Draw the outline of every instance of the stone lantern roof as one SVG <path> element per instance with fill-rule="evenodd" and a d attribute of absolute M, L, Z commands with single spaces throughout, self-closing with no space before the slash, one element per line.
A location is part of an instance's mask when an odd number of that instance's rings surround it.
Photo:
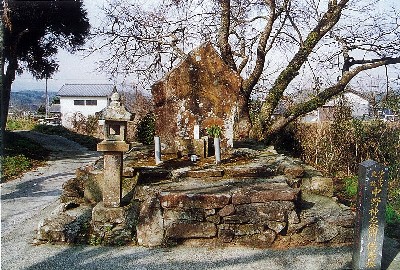
<path fill-rule="evenodd" d="M 105 120 L 118 121 L 127 121 L 131 120 L 132 116 L 132 114 L 126 110 L 126 108 L 121 104 L 120 100 L 120 96 L 116 89 L 116 87 L 114 87 L 113 93 L 111 96 L 111 102 L 109 106 L 104 110 L 103 115 L 103 119 Z"/>

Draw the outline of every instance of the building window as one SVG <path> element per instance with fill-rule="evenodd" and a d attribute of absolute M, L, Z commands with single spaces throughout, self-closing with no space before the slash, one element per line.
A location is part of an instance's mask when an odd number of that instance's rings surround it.
<path fill-rule="evenodd" d="M 86 100 L 86 105 L 95 106 L 97 105 L 97 100 Z"/>
<path fill-rule="evenodd" d="M 74 100 L 74 105 L 85 105 L 85 101 L 83 100 Z"/>

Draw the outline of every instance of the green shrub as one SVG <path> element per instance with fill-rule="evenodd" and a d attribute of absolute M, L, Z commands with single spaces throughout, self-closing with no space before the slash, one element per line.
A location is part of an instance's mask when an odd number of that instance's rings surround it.
<path fill-rule="evenodd" d="M 29 130 L 33 129 L 36 124 L 36 121 L 32 118 L 24 118 L 20 117 L 22 118 L 14 118 L 8 119 L 6 125 L 6 129 L 10 131 L 21 130 Z"/>
<path fill-rule="evenodd" d="M 215 138 L 219 138 L 221 134 L 222 130 L 218 125 L 213 125 L 207 128 L 207 134 L 211 137 Z"/>
<path fill-rule="evenodd" d="M 33 161 L 25 156 L 23 155 L 18 155 L 16 156 L 9 156 L 1 157 L 2 169 L 2 173 L 3 173 L 2 177 L 3 181 L 7 181 L 13 178 L 30 169 L 33 165 Z"/>
<path fill-rule="evenodd" d="M 137 130 L 137 140 L 142 143 L 145 144 L 149 145 L 153 143 L 155 134 L 155 117 L 153 113 L 147 113 L 141 120 L 138 125 Z"/>
<path fill-rule="evenodd" d="M 388 203 L 386 209 L 385 215 L 386 223 L 389 224 L 393 224 L 400 223 L 400 215 L 395 209 L 392 204 Z"/>
<path fill-rule="evenodd" d="M 22 137 L 16 132 L 10 132 L 6 131 L 4 135 L 4 155 L 0 161 L 2 166 L 1 171 L 2 169 L 1 181 L 8 181 L 13 178 L 20 175 L 22 173 L 27 171 L 40 164 L 47 159 L 50 152 L 46 149 L 45 149 L 35 142 L 26 138 Z"/>
<path fill-rule="evenodd" d="M 358 185 L 358 177 L 356 176 L 349 176 L 351 177 L 347 177 L 344 179 L 345 189 L 346 194 L 350 197 L 353 197 L 357 195 Z"/>

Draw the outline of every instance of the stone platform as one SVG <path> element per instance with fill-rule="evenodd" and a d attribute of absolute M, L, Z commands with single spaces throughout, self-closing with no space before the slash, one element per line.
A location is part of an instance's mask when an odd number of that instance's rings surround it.
<path fill-rule="evenodd" d="M 195 239 L 212 240 L 217 244 L 236 243 L 264 247 L 270 246 L 281 232 L 294 224 L 299 223 L 295 205 L 299 198 L 300 189 L 289 187 L 284 178 L 278 177 L 270 179 L 226 179 L 222 180 L 210 179 L 199 179 L 189 178 L 177 183 L 170 183 L 154 186 L 142 186 L 137 188 L 135 198 L 142 201 L 137 229 L 137 240 L 140 245 L 149 246 L 155 246 Z"/>
<path fill-rule="evenodd" d="M 109 245 L 136 244 L 149 247 L 182 244 L 220 246 L 242 245 L 253 247 L 281 247 L 311 245 L 325 245 L 344 244 L 352 242 L 353 237 L 354 215 L 351 209 L 338 203 L 332 198 L 333 190 L 332 179 L 323 177 L 321 173 L 295 159 L 279 154 L 271 148 L 262 150 L 236 149 L 223 157 L 222 163 L 217 166 L 210 160 L 204 159 L 195 163 L 182 159 L 165 160 L 164 164 L 157 166 L 149 166 L 146 156 L 137 152 L 134 157 L 126 157 L 124 166 L 123 191 L 124 196 L 121 211 L 113 210 L 112 214 L 119 214 L 111 221 L 108 214 L 111 212 L 98 203 L 102 200 L 100 191 L 103 187 L 101 169 L 101 165 L 78 171 L 76 179 L 64 187 L 63 203 L 70 203 L 76 207 L 75 212 L 80 208 L 85 209 L 90 205 L 94 210 L 84 223 L 86 227 L 76 233 L 85 234 L 88 243 Z M 39 228 L 38 238 L 42 241 L 63 242 L 63 236 L 50 240 L 51 233 L 43 234 Z M 70 209 L 66 209 L 61 216 L 68 215 Z M 51 219 L 45 221 L 50 228 Z M 78 187 L 84 190 L 75 191 Z M 81 184 L 75 185 L 76 180 Z M 67 239 L 76 239 L 71 236 Z M 59 218 L 54 220 L 60 222 Z M 73 188 L 74 192 L 69 192 Z"/>

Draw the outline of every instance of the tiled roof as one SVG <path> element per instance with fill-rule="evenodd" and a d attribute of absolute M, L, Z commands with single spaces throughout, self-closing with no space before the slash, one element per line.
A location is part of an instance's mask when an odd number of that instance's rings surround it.
<path fill-rule="evenodd" d="M 110 96 L 112 93 L 113 89 L 113 85 L 111 84 L 66 84 L 61 87 L 57 94 L 59 96 L 70 97 L 74 96 L 79 97 L 101 97 Z"/>
<path fill-rule="evenodd" d="M 60 104 L 52 104 L 49 109 L 49 112 L 54 113 L 59 113 L 61 112 L 61 108 Z"/>

